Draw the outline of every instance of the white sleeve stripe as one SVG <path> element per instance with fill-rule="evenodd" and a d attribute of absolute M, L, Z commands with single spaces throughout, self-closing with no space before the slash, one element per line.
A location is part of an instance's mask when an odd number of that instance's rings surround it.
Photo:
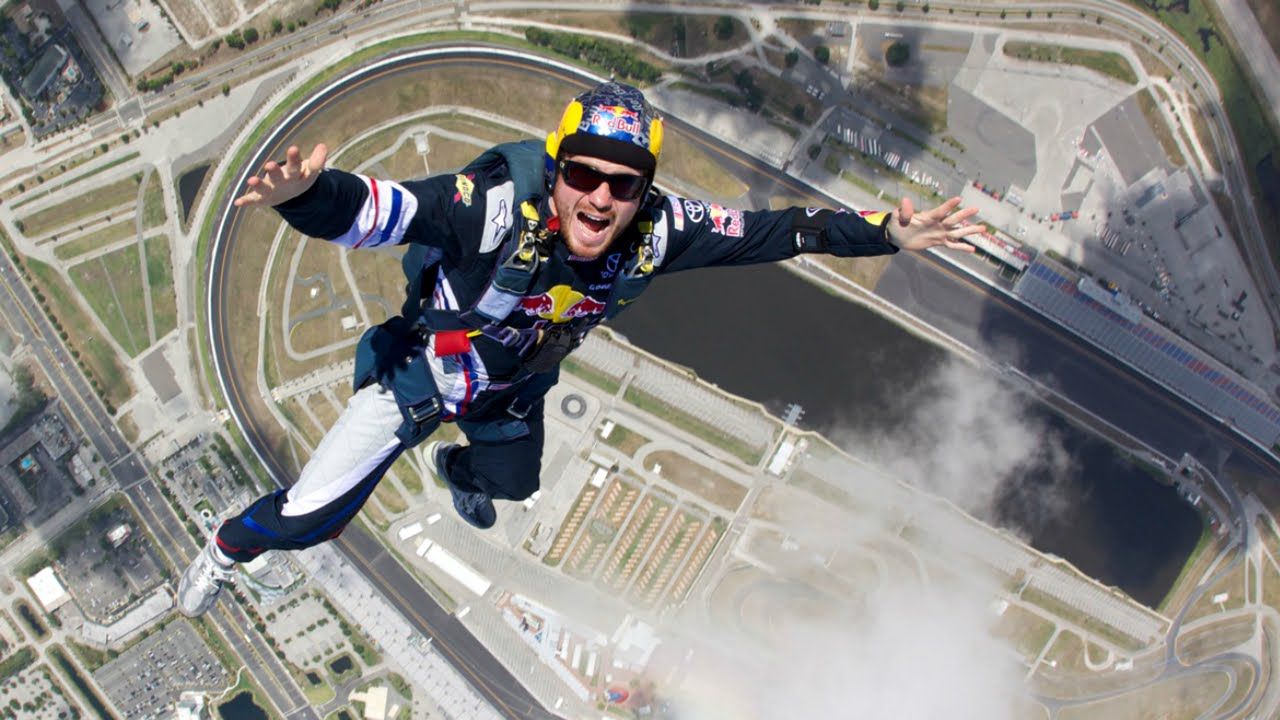
<path fill-rule="evenodd" d="M 398 183 L 361 176 L 369 192 L 352 225 L 347 232 L 332 241 L 349 248 L 374 247 L 389 244 L 401 244 L 418 207 L 417 197 Z"/>

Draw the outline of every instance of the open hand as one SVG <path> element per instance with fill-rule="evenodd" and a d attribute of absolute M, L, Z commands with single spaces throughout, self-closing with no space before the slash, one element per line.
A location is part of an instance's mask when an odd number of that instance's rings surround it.
<path fill-rule="evenodd" d="M 975 248 L 961 239 L 984 232 L 987 228 L 980 224 L 969 224 L 968 220 L 978 213 L 978 208 L 972 207 L 957 210 L 961 201 L 960 197 L 953 197 L 936 207 L 927 211 L 915 212 L 910 198 L 903 198 L 899 206 L 887 221 L 889 237 L 896 246 L 904 250 L 920 251 L 937 246 L 944 246 L 950 249 L 973 253 Z"/>
<path fill-rule="evenodd" d="M 298 146 L 290 146 L 287 150 L 284 164 L 269 160 L 264 164 L 262 176 L 252 176 L 248 179 L 246 191 L 232 203 L 237 207 L 256 206 L 275 206 L 300 195 L 311 187 L 324 167 L 327 156 L 327 145 L 317 144 L 307 159 L 303 161 Z"/>

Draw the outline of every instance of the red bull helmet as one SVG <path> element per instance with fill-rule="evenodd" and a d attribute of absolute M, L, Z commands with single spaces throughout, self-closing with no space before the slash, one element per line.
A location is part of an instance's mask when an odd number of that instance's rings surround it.
<path fill-rule="evenodd" d="M 556 162 L 562 155 L 577 154 L 600 158 L 640 170 L 652 181 L 663 139 L 663 120 L 645 98 L 641 91 L 628 85 L 608 80 L 580 94 L 568 104 L 556 129 L 546 137 L 546 163 L 548 186 L 554 182 Z"/>

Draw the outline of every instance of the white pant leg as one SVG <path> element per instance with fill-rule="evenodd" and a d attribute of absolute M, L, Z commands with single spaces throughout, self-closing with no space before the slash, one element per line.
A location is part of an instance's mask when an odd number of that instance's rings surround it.
<path fill-rule="evenodd" d="M 298 480 L 288 491 L 280 513 L 285 516 L 299 516 L 316 511 L 339 498 L 364 479 L 401 444 L 395 433 L 403 419 L 392 394 L 374 382 L 354 394 L 338 419 L 325 435 L 304 468 Z"/>

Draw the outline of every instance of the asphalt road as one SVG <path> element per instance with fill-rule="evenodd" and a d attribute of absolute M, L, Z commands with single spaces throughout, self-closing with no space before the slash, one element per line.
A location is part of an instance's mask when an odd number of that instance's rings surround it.
<path fill-rule="evenodd" d="M 158 550 L 168 555 L 179 572 L 198 550 L 193 540 L 182 531 L 182 522 L 173 512 L 155 487 L 143 462 L 130 448 L 81 373 L 27 287 L 19 278 L 8 254 L 0 253 L 0 286 L 0 309 L 31 346 L 56 394 L 111 470 L 117 483 L 129 496 L 145 523 L 160 543 Z M 221 610 L 210 617 L 240 656 L 254 664 L 262 686 L 275 706 L 287 717 L 302 720 L 319 720 L 289 674 L 238 606 L 233 603 L 220 603 Z"/>
<path fill-rule="evenodd" d="M 252 670 L 254 679 L 268 696 L 270 702 L 286 718 L 301 720 L 320 720 L 288 672 L 262 637 L 253 627 L 253 622 L 238 603 L 223 598 L 206 616 L 218 629 L 237 656 Z M 184 528 L 182 520 L 178 518 L 153 481 L 149 478 L 129 488 L 127 494 L 148 528 L 154 533 L 160 550 L 179 569 L 184 568 L 200 549 Z M 239 668 L 231 667 L 233 675 Z"/>

